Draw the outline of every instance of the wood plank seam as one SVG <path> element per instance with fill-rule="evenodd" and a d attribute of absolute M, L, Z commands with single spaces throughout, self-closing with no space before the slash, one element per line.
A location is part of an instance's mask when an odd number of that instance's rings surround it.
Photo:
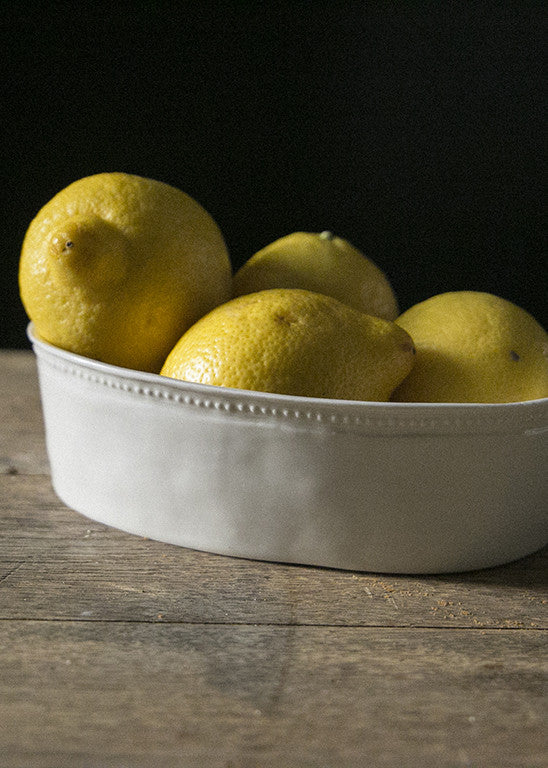
<path fill-rule="evenodd" d="M 482 634 L 489 632 L 536 632 L 540 633 L 548 631 L 543 627 L 517 627 L 487 626 L 475 627 L 464 625 L 414 625 L 408 624 L 392 625 L 388 624 L 324 623 L 301 622 L 297 623 L 249 621 L 208 621 L 152 619 L 141 618 L 137 619 L 105 619 L 89 617 L 53 617 L 49 618 L 39 617 L 6 617 L 0 616 L 0 623 L 32 622 L 53 623 L 81 623 L 115 625 L 149 624 L 165 626 L 244 627 L 278 628 L 341 629 L 386 630 L 403 632 L 408 631 L 442 631 L 451 633 L 457 630 L 462 631 L 478 632 Z"/>

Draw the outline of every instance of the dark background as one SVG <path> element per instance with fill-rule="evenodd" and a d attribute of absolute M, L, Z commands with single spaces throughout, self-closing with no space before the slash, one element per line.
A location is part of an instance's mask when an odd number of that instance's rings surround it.
<path fill-rule="evenodd" d="M 3 235 L 0 346 L 26 347 L 26 317 L 18 298 L 17 271 L 21 241 L 32 217 L 57 191 L 78 178 L 101 171 L 126 171 L 169 182 L 193 196 L 212 214 L 223 231 L 235 267 L 272 240 L 296 230 L 332 230 L 371 256 L 389 275 L 403 308 L 438 292 L 465 289 L 490 291 L 517 302 L 547 325 L 543 219 L 545 10 L 541 2 L 281 2 L 275 6 L 258 2 L 123 2 L 111 4 L 0 2 L 2 59 L 1 230 Z"/>

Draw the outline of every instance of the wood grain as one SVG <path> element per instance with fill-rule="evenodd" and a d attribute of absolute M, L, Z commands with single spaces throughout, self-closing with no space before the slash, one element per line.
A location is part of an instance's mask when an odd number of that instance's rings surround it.
<path fill-rule="evenodd" d="M 33 473 L 49 473 L 49 467 L 46 454 L 43 422 L 42 418 L 35 360 L 33 355 L 26 351 L 0 351 L 0 377 L 2 397 L 0 399 L 0 474 Z"/>
<path fill-rule="evenodd" d="M 548 549 L 502 567 L 463 574 L 424 577 L 366 574 L 228 558 L 158 543 L 99 525 L 66 508 L 53 492 L 48 472 L 34 361 L 30 353 L 0 353 L 0 768 L 288 768 L 545 768 L 548 749 L 545 710 L 547 683 L 546 653 Z"/>
<path fill-rule="evenodd" d="M 62 766 L 202 766 L 217 767 L 330 766 L 418 766 L 436 768 L 455 766 L 542 767 L 547 744 L 543 731 L 543 687 L 536 668 L 543 651 L 539 632 L 441 630 L 290 627 L 59 623 L 33 621 L 0 626 L 2 648 L 0 722 L 4 724 L 3 765 Z"/>

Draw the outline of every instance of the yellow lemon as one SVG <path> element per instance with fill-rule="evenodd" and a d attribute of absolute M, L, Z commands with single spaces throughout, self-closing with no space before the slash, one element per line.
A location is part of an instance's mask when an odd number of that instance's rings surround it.
<path fill-rule="evenodd" d="M 82 178 L 63 189 L 42 208 L 30 224 L 23 243 L 20 263 L 19 282 L 22 302 L 40 337 L 57 346 L 105 362 L 144 371 L 158 372 L 169 351 L 188 327 L 215 306 L 229 299 L 231 294 L 231 266 L 222 234 L 209 213 L 187 194 L 165 183 L 124 173 L 104 173 Z"/>
<path fill-rule="evenodd" d="M 414 359 L 414 349 L 408 334 L 392 322 L 364 314 L 328 296 L 301 289 L 271 289 L 236 298 L 211 311 L 184 334 L 168 357 L 161 371 L 163 375 L 183 380 L 227 387 L 311 397 L 387 401 L 393 390 L 410 370 Z"/>
<path fill-rule="evenodd" d="M 469 291 L 458 291 L 437 295 L 412 307 L 401 315 L 396 322 L 410 334 L 416 346 L 417 356 L 414 368 L 394 394 L 393 400 L 411 402 L 476 402 L 480 403 L 511 402 L 548 397 L 548 334 L 527 311 L 506 300 L 488 293 Z"/>
<path fill-rule="evenodd" d="M 300 288 L 329 295 L 356 309 L 369 314 L 392 320 L 398 316 L 398 304 L 392 288 L 386 276 L 377 265 L 347 241 L 326 231 L 321 233 L 295 232 L 279 239 L 254 254 L 234 275 L 234 295 L 237 296 L 272 288 Z"/>

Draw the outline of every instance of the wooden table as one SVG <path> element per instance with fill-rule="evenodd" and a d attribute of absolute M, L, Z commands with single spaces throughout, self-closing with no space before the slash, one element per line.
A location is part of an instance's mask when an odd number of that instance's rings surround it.
<path fill-rule="evenodd" d="M 183 549 L 128 535 L 92 522 L 63 506 L 51 489 L 34 360 L 29 352 L 1 352 L 0 477 L 0 765 L 4 768 L 157 768 L 187 766 L 210 768 L 363 768 L 545 768 L 548 764 L 546 728 L 547 549 L 508 566 L 460 575 L 413 577 L 358 573 L 247 561 Z"/>

